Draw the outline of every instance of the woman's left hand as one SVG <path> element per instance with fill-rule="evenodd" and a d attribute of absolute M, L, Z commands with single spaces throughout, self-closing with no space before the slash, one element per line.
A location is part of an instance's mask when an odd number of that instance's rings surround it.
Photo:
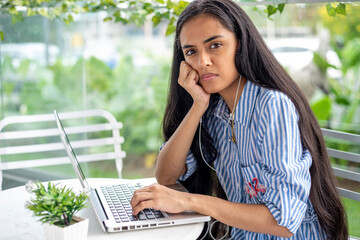
<path fill-rule="evenodd" d="M 178 213 L 182 212 L 187 211 L 186 206 L 186 200 L 189 193 L 177 191 L 156 183 L 155 184 L 136 190 L 132 198 L 131 203 L 133 210 L 133 215 L 137 215 L 141 211 L 147 208 L 151 208 L 162 211 L 170 213 Z"/>

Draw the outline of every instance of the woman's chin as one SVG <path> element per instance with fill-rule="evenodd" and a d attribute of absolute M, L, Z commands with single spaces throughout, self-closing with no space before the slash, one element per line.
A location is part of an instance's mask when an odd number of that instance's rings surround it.
<path fill-rule="evenodd" d="M 219 88 L 217 88 L 214 86 L 210 86 L 206 84 L 202 84 L 202 86 L 207 93 L 212 94 L 217 93 L 219 92 Z"/>

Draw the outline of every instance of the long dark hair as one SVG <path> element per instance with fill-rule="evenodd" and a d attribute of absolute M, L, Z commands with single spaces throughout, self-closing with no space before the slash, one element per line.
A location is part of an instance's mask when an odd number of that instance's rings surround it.
<path fill-rule="evenodd" d="M 164 116 L 163 123 L 164 139 L 168 140 L 180 124 L 192 105 L 193 101 L 190 95 L 177 83 L 180 64 L 184 59 L 179 40 L 180 33 L 183 25 L 193 17 L 202 14 L 209 14 L 217 18 L 225 28 L 234 33 L 240 42 L 235 58 L 235 64 L 238 72 L 248 80 L 260 86 L 282 92 L 291 99 L 299 114 L 299 126 L 302 144 L 310 153 L 312 157 L 312 165 L 310 169 L 311 181 L 310 199 L 316 211 L 320 223 L 326 232 L 329 239 L 348 239 L 348 233 L 346 215 L 339 196 L 335 186 L 335 179 L 333 175 L 320 127 L 304 95 L 296 84 L 277 61 L 264 42 L 261 36 L 247 14 L 235 3 L 229 0 L 195 0 L 189 4 L 179 17 L 177 23 L 174 47 L 170 88 L 167 105 Z M 197 170 L 184 184 L 193 192 L 211 194 L 212 186 L 209 169 L 203 161 L 199 151 L 198 130 L 190 148 L 198 164 Z M 201 140 L 207 161 L 211 162 L 216 159 L 217 152 L 210 136 L 206 130 L 206 126 L 202 126 Z"/>

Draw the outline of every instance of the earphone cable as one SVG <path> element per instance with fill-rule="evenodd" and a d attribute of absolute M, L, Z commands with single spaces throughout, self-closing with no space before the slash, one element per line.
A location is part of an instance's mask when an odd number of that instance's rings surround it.
<path fill-rule="evenodd" d="M 224 180 L 221 174 L 215 168 L 211 167 L 205 159 L 204 155 L 203 154 L 201 140 L 201 135 L 202 121 L 202 117 L 200 118 L 199 131 L 199 146 L 201 155 L 204 162 L 208 167 L 217 173 L 219 178 L 221 178 L 220 182 L 221 184 L 221 180 Z M 240 74 L 240 79 L 237 87 L 236 96 L 235 96 L 233 108 L 227 123 L 226 125 L 227 127 L 230 121 L 232 117 L 233 119 L 234 117 L 234 111 L 236 106 L 236 102 L 239 90 L 240 85 L 241 83 L 242 77 Z M 208 222 L 208 225 L 207 230 L 203 237 L 200 239 L 202 240 L 205 238 L 209 231 L 210 234 L 210 237 L 215 240 L 215 239 L 212 234 L 211 230 L 214 224 L 219 221 L 215 220 L 210 226 Z M 227 226 L 227 230 L 223 237 L 220 238 L 219 240 L 220 240 L 224 239 L 227 235 L 229 231 L 229 225 L 225 225 Z M 226 129 L 227 128 L 224 128 L 224 133 Z"/>
<path fill-rule="evenodd" d="M 203 154 L 201 140 L 201 132 L 202 118 L 200 119 L 199 132 L 199 146 L 201 155 L 203 160 L 207 166 L 218 174 L 221 179 L 222 180 L 223 180 L 222 175 L 219 173 L 221 172 L 219 172 L 208 164 L 208 163 L 205 159 L 205 158 Z"/>

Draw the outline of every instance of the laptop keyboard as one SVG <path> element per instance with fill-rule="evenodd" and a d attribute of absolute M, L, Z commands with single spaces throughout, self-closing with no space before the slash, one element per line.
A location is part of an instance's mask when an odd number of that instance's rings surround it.
<path fill-rule="evenodd" d="M 115 219 L 117 223 L 136 221 L 157 219 L 160 218 L 165 218 L 162 212 L 158 210 L 150 209 L 145 209 L 137 215 L 132 215 L 132 208 L 130 202 L 132 197 L 135 190 L 142 187 L 140 183 L 135 184 L 126 184 L 103 186 L 101 188 L 106 200 Z"/>

